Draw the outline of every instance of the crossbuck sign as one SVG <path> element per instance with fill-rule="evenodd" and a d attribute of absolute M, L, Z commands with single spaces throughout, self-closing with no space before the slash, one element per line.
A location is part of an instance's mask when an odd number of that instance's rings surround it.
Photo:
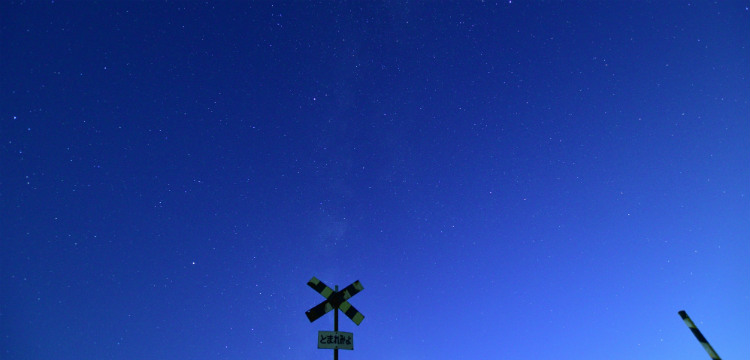
<path fill-rule="evenodd" d="M 309 310 L 305 313 L 311 323 L 321 317 L 333 309 L 339 309 L 357 325 L 361 323 L 365 316 L 354 308 L 347 300 L 358 293 L 363 290 L 363 286 L 358 280 L 341 290 L 336 292 L 315 277 L 313 277 L 307 284 L 322 295 L 327 300 L 325 300 Z"/>

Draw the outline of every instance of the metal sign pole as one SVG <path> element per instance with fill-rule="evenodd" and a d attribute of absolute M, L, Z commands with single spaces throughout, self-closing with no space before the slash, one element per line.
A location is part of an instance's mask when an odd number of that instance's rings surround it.
<path fill-rule="evenodd" d="M 338 332 L 338 307 L 334 309 L 334 332 Z M 335 348 L 333 351 L 334 356 L 334 360 L 338 360 L 338 348 Z M 338 290 L 338 285 L 335 285 L 335 290 L 334 290 L 337 294 Z"/>

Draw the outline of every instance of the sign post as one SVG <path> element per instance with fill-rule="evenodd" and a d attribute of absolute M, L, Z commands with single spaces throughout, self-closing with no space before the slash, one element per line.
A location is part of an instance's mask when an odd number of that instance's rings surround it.
<path fill-rule="evenodd" d="M 339 292 L 337 284 L 334 291 L 314 276 L 307 284 L 327 299 L 310 309 L 305 313 L 311 323 L 332 310 L 334 311 L 334 332 L 319 331 L 318 338 L 318 348 L 325 349 L 333 349 L 334 353 L 334 360 L 338 360 L 338 349 L 353 350 L 353 334 L 348 332 L 338 332 L 338 311 L 339 309 L 357 325 L 361 323 L 365 316 L 354 308 L 347 300 L 361 291 L 364 288 L 358 280 L 346 287 Z"/>
<path fill-rule="evenodd" d="M 337 306 L 334 310 L 334 332 L 338 333 L 338 308 Z M 333 355 L 334 360 L 338 360 L 338 347 L 334 347 L 333 351 L 334 357 Z M 338 285 L 335 285 L 334 289 L 336 293 L 337 291 L 338 293 Z"/>

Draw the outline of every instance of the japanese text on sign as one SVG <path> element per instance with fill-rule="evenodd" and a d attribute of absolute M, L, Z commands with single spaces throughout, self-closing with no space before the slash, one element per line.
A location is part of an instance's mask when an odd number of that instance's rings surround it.
<path fill-rule="evenodd" d="M 353 350 L 353 334 L 349 332 L 321 331 L 319 331 L 318 340 L 318 348 L 323 349 L 342 349 Z"/>

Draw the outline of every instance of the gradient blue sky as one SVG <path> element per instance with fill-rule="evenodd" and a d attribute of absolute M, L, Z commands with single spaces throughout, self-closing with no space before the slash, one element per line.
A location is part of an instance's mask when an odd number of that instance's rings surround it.
<path fill-rule="evenodd" d="M 332 314 L 310 324 L 303 313 L 323 299 L 305 284 L 314 275 L 332 287 L 360 280 L 366 289 L 350 300 L 366 317 L 360 327 L 341 316 L 340 330 L 354 332 L 355 351 L 341 351 L 341 359 L 705 359 L 709 358 L 676 313 L 684 308 L 724 359 L 750 359 L 750 52 L 750 2 L 610 1 L 512 2 L 128 2 L 4 1 L 0 3 L 0 358 L 9 359 L 331 359 L 331 351 L 316 349 L 317 331 L 332 329 Z"/>

